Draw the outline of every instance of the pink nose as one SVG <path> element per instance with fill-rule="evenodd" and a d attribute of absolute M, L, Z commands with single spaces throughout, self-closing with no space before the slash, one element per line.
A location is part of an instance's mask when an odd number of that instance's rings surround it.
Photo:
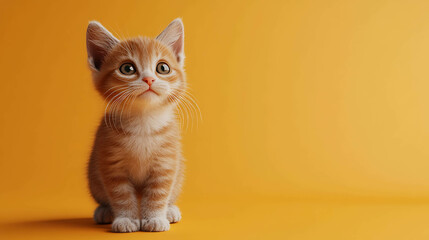
<path fill-rule="evenodd" d="M 150 87 L 152 84 L 155 80 L 153 77 L 144 77 L 142 80 L 148 84 Z"/>

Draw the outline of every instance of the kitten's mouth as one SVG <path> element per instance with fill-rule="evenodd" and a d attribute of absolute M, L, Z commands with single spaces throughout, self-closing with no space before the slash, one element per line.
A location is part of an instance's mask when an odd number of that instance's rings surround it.
<path fill-rule="evenodd" d="M 139 95 L 139 96 L 143 96 L 141 95 L 148 93 L 152 93 L 158 95 L 159 95 L 157 92 L 150 88 L 148 89 Z"/>

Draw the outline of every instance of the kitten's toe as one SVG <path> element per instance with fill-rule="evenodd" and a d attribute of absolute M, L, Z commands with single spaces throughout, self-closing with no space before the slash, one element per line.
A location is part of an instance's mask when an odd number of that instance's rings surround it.
<path fill-rule="evenodd" d="M 113 215 L 109 207 L 107 206 L 100 206 L 102 205 L 98 206 L 94 212 L 94 217 L 93 215 L 94 221 L 98 224 L 108 224 L 112 223 L 113 217 Z"/>
<path fill-rule="evenodd" d="M 160 218 L 143 219 L 141 225 L 141 229 L 142 231 L 151 232 L 156 232 L 167 231 L 170 229 L 170 225 L 169 221 L 165 218 L 158 217 Z"/>
<path fill-rule="evenodd" d="M 172 205 L 168 207 L 167 216 L 168 221 L 171 223 L 175 223 L 180 221 L 181 219 L 181 213 L 178 207 L 174 205 Z"/>
<path fill-rule="evenodd" d="M 135 232 L 139 230 L 140 228 L 138 219 L 133 219 L 122 217 L 121 218 L 117 218 L 113 221 L 112 226 L 112 231 L 115 232 L 125 233 L 126 232 Z"/>

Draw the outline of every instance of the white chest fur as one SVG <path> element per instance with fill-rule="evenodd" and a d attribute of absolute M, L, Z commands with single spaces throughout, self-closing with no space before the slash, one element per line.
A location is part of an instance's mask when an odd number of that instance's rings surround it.
<path fill-rule="evenodd" d="M 169 107 L 169 108 L 156 111 L 152 112 L 148 112 L 143 114 L 139 117 L 137 117 L 130 121 L 125 128 L 131 134 L 123 139 L 122 142 L 123 146 L 127 149 L 132 156 L 136 157 L 141 160 L 149 158 L 159 147 L 161 145 L 164 138 L 163 136 L 159 136 L 153 133 L 158 131 L 175 120 L 173 108 Z"/>

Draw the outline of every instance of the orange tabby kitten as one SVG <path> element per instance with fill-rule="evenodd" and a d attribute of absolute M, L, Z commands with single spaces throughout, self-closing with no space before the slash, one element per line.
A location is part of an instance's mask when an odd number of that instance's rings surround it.
<path fill-rule="evenodd" d="M 184 28 L 181 19 L 176 19 L 155 39 L 140 37 L 120 41 L 96 21 L 90 22 L 87 31 L 87 44 L 88 60 L 93 76 L 93 81 L 97 90 L 107 102 L 105 116 L 98 129 L 88 167 L 89 186 L 92 195 L 99 205 L 94 212 L 94 220 L 100 224 L 112 223 L 112 232 L 157 231 L 168 231 L 171 223 L 178 222 L 181 218 L 181 213 L 175 203 L 181 188 L 183 173 L 183 158 L 181 154 L 180 133 L 175 113 L 176 103 L 185 94 L 186 82 L 183 66 L 184 60 Z"/>

